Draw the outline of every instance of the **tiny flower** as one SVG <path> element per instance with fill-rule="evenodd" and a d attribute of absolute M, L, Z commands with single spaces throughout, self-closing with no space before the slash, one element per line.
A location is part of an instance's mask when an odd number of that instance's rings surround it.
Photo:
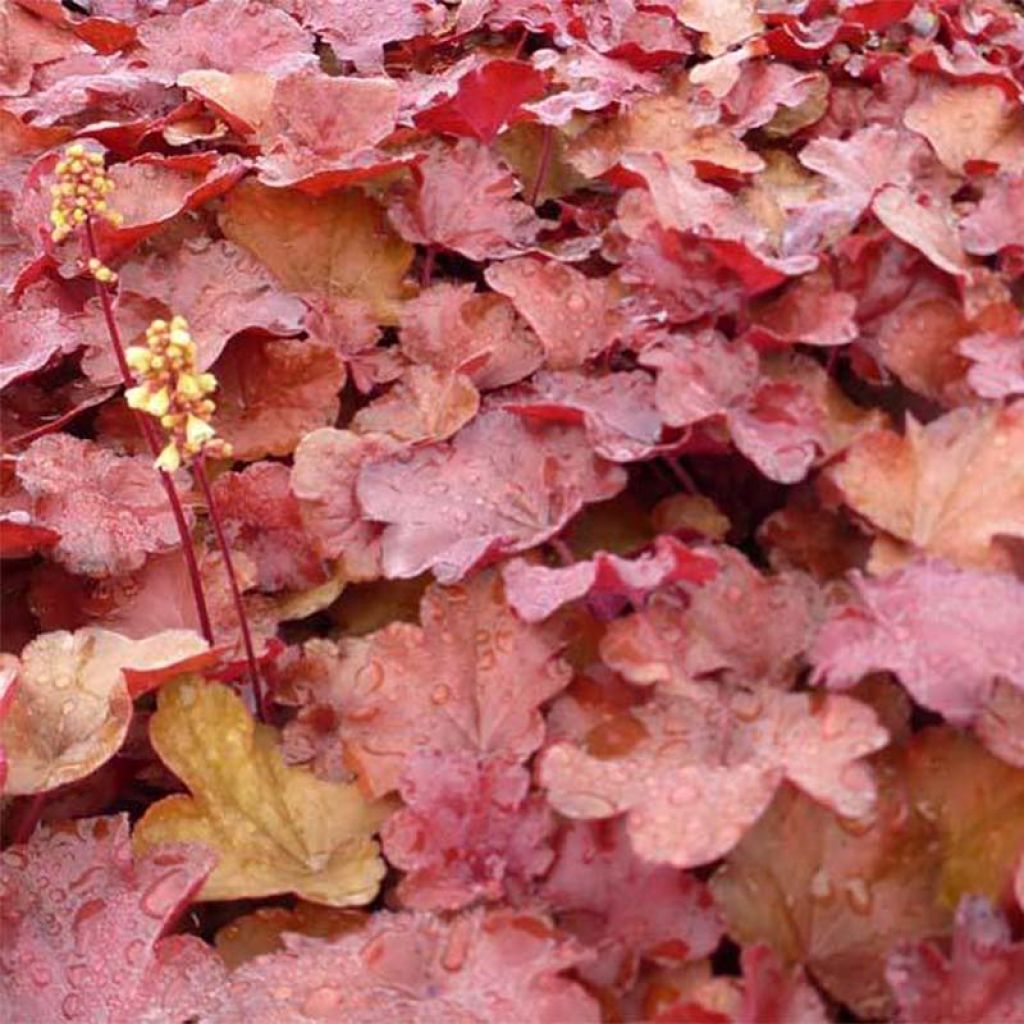
<path fill-rule="evenodd" d="M 94 279 L 104 284 L 111 284 L 116 282 L 118 274 L 105 265 L 97 257 L 93 257 L 88 260 L 87 266 Z"/>
<path fill-rule="evenodd" d="M 176 443 L 171 440 L 160 453 L 155 462 L 156 467 L 167 472 L 175 472 L 181 465 L 181 457 Z"/>

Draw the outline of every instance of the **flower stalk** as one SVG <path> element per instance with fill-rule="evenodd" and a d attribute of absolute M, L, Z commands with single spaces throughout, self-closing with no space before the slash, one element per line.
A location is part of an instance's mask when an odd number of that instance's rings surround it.
<path fill-rule="evenodd" d="M 230 458 L 231 445 L 217 436 L 211 422 L 216 405 L 210 396 L 218 386 L 214 375 L 197 371 L 197 350 L 184 317 L 176 316 L 169 321 L 154 320 L 147 329 L 145 345 L 129 347 L 124 353 L 127 366 L 137 374 L 139 383 L 124 393 L 128 405 L 139 413 L 156 419 L 168 439 L 156 456 L 156 466 L 164 472 L 172 472 L 184 465 L 190 466 L 203 495 L 228 580 L 241 634 L 257 713 L 264 720 L 266 712 L 264 691 L 242 594 L 232 556 L 206 469 L 205 458 Z"/>
<path fill-rule="evenodd" d="M 117 274 L 103 264 L 99 257 L 93 221 L 98 217 L 116 225 L 122 221 L 120 215 L 109 206 L 108 198 L 116 186 L 105 170 L 103 154 L 88 149 L 80 143 L 74 143 L 67 148 L 55 168 L 55 180 L 50 190 L 52 199 L 50 217 L 52 239 L 57 245 L 81 229 L 84 233 L 88 267 L 102 311 L 110 343 L 125 387 L 133 387 L 134 379 L 125 357 L 125 350 L 114 314 L 110 290 L 117 280 Z M 186 563 L 201 633 L 209 645 L 214 643 L 213 631 L 186 514 L 170 473 L 161 471 L 159 476 L 174 517 Z M 151 422 L 138 414 L 135 421 L 155 457 L 159 450 L 159 440 Z"/>

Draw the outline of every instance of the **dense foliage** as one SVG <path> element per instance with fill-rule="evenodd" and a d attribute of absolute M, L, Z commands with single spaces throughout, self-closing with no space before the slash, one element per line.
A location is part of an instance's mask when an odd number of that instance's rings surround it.
<path fill-rule="evenodd" d="M 1004 0 L 0 0 L 0 387 L 2 391 L 0 742 L 4 846 L 0 879 L 0 1017 L 15 1024 L 56 1022 L 609 1022 L 1022 1021 L 1024 1010 L 1024 13 Z"/>

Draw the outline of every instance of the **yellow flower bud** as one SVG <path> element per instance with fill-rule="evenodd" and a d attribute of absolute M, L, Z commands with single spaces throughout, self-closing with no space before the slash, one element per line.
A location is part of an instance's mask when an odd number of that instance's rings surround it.
<path fill-rule="evenodd" d="M 155 461 L 156 468 L 169 472 L 175 472 L 181 465 L 181 458 L 177 446 L 173 440 L 165 446 Z"/>
<path fill-rule="evenodd" d="M 170 408 L 171 401 L 168 389 L 164 387 L 153 393 L 150 397 L 145 410 L 155 417 L 162 417 L 167 414 Z"/>
<path fill-rule="evenodd" d="M 131 346 L 125 350 L 125 358 L 130 368 L 141 374 L 145 374 L 149 368 L 151 355 L 148 349 L 141 346 Z"/>
<path fill-rule="evenodd" d="M 215 436 L 215 432 L 210 425 L 197 417 L 190 414 L 186 420 L 185 434 L 186 444 L 190 451 L 200 452 L 204 444 Z"/>
<path fill-rule="evenodd" d="M 183 373 L 178 377 L 177 386 L 177 390 L 178 394 L 188 401 L 192 401 L 201 397 L 202 392 L 197 379 L 195 375 L 190 373 Z"/>
<path fill-rule="evenodd" d="M 149 389 L 147 385 L 139 385 L 125 390 L 125 398 L 126 402 L 130 408 L 138 410 L 145 410 L 149 399 Z"/>

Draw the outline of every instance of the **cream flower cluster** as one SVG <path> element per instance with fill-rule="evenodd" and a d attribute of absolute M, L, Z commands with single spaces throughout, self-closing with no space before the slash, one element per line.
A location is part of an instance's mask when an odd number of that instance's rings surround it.
<path fill-rule="evenodd" d="M 59 243 L 84 224 L 89 215 L 101 216 L 117 226 L 121 221 L 121 216 L 109 208 L 107 198 L 116 186 L 104 167 L 104 157 L 100 152 L 87 150 L 81 143 L 74 143 L 66 148 L 64 155 L 55 168 L 56 181 L 50 188 L 52 199 L 50 218 L 53 242 Z"/>
<path fill-rule="evenodd" d="M 172 472 L 201 454 L 217 458 L 231 457 L 231 446 L 218 437 L 210 422 L 216 406 L 209 396 L 216 390 L 217 382 L 213 374 L 196 371 L 197 350 L 184 317 L 176 316 L 169 321 L 155 319 L 147 329 L 145 346 L 130 346 L 125 353 L 127 362 L 141 382 L 125 392 L 128 406 L 157 418 L 171 438 L 156 460 L 157 467 Z"/>

